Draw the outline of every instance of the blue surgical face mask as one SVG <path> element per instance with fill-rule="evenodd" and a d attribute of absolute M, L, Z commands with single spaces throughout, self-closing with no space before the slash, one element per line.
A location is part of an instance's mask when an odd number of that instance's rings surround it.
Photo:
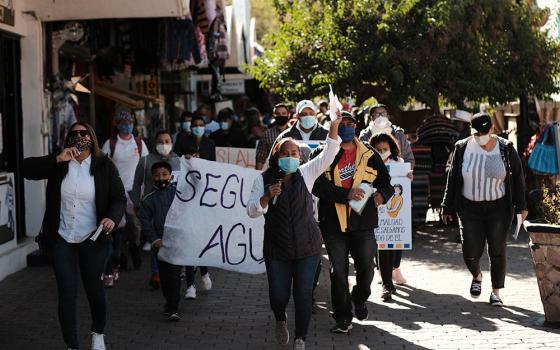
<path fill-rule="evenodd" d="M 230 128 L 229 123 L 225 122 L 221 122 L 220 125 L 221 129 L 224 131 L 228 131 Z"/>
<path fill-rule="evenodd" d="M 118 128 L 122 133 L 127 135 L 132 133 L 134 128 L 134 125 L 132 124 L 122 124 L 118 126 Z"/>
<path fill-rule="evenodd" d="M 192 134 L 197 137 L 202 137 L 205 133 L 205 127 L 198 126 L 200 127 L 193 127 L 192 130 Z"/>
<path fill-rule="evenodd" d="M 191 122 L 187 121 L 183 122 L 182 122 L 181 126 L 182 130 L 186 132 L 190 132 L 191 130 Z"/>
<path fill-rule="evenodd" d="M 354 139 L 355 135 L 355 127 L 351 126 L 340 126 L 338 132 L 338 134 L 344 143 L 349 142 Z"/>
<path fill-rule="evenodd" d="M 317 120 L 315 116 L 301 116 L 299 121 L 302 128 L 307 129 L 311 129 L 316 126 Z"/>
<path fill-rule="evenodd" d="M 300 160 L 299 158 L 289 157 L 285 157 L 283 158 L 279 158 L 278 163 L 279 168 L 283 171 L 288 174 L 296 172 L 300 165 Z"/>

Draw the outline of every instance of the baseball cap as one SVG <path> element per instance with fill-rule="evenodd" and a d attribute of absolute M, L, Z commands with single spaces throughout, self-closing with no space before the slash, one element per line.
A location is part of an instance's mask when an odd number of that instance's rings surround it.
<path fill-rule="evenodd" d="M 471 119 L 471 128 L 473 133 L 488 134 L 492 126 L 492 122 L 491 118 L 488 114 L 484 113 L 478 113 L 474 115 L 473 115 Z"/>
<path fill-rule="evenodd" d="M 457 109 L 454 114 L 451 120 L 464 122 L 469 123 L 471 122 L 472 114 L 466 111 Z"/>
<path fill-rule="evenodd" d="M 344 119 L 345 118 L 350 119 L 355 123 L 357 122 L 353 115 L 350 113 L 346 111 L 342 111 L 341 113 L 341 117 Z"/>
<path fill-rule="evenodd" d="M 317 112 L 317 108 L 315 104 L 312 101 L 308 100 L 301 100 L 296 106 L 296 114 L 300 114 L 303 109 L 308 108 L 312 109 L 315 112 Z"/>
<path fill-rule="evenodd" d="M 130 112 L 126 111 L 121 111 L 115 116 L 115 120 L 118 122 L 122 121 L 123 120 L 130 121 L 134 121 L 134 117 L 133 116 Z"/>

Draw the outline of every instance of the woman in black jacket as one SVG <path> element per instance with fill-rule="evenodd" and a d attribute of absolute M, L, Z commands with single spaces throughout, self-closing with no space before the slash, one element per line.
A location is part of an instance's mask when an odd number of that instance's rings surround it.
<path fill-rule="evenodd" d="M 88 298 L 92 320 L 92 350 L 105 350 L 103 333 L 106 321 L 106 299 L 102 276 L 105 262 L 110 252 L 110 233 L 123 216 L 126 205 L 123 185 L 115 166 L 108 156 L 101 152 L 93 129 L 87 124 L 79 122 L 72 125 L 65 140 L 65 149 L 58 155 L 28 158 L 24 160 L 24 177 L 30 180 L 47 180 L 46 209 L 42 225 L 41 242 L 47 250 L 53 265 L 58 288 L 59 300 L 58 312 L 64 340 L 69 349 L 78 349 L 77 306 L 78 277 L 80 274 Z M 103 230 L 94 242 L 94 235 L 98 229 Z"/>
<path fill-rule="evenodd" d="M 506 268 L 506 243 L 508 231 L 514 214 L 520 214 L 523 220 L 527 215 L 525 195 L 525 181 L 520 159 L 511 142 L 491 134 L 492 124 L 491 117 L 483 112 L 473 116 L 471 122 L 473 136 L 457 142 L 452 157 L 443 203 L 443 220 L 445 224 L 453 220 L 454 214 L 458 214 L 460 227 L 464 260 L 473 277 L 469 293 L 474 298 L 480 297 L 481 291 L 482 275 L 480 267 L 480 260 L 487 242 L 490 262 L 492 289 L 490 300 L 491 306 L 503 306 L 498 290 L 504 287 Z"/>
<path fill-rule="evenodd" d="M 295 332 L 294 349 L 305 350 L 305 340 L 311 316 L 312 306 L 312 294 L 314 279 L 321 253 L 321 237 L 319 228 L 313 214 L 313 200 L 311 192 L 315 181 L 326 169 L 338 152 L 340 141 L 337 133 L 341 117 L 332 122 L 324 151 L 314 159 L 302 165 L 299 145 L 295 140 L 288 138 L 280 140 L 272 149 L 269 164 L 269 169 L 255 179 L 247 206 L 248 215 L 253 218 L 264 215 L 265 219 L 263 250 L 269 285 L 270 304 L 276 319 L 276 338 L 279 343 L 285 345 L 289 342 L 289 334 L 287 324 L 286 306 L 290 298 L 290 290 L 293 282 L 293 291 L 295 307 Z"/>

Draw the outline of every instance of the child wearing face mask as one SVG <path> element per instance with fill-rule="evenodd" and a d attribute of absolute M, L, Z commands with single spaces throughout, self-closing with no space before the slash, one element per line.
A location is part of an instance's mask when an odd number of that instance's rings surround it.
<path fill-rule="evenodd" d="M 172 173 L 178 173 L 180 170 L 180 158 L 172 150 L 173 146 L 171 134 L 167 131 L 160 131 L 156 134 L 155 141 L 155 149 L 147 156 L 140 159 L 136 168 L 133 186 L 129 194 L 136 211 L 140 210 L 141 202 L 145 195 L 151 192 L 155 189 L 151 174 L 151 167 L 156 163 L 163 161 L 167 162 L 171 165 Z M 158 289 L 160 285 L 160 280 L 157 262 L 153 251 L 152 250 L 151 267 L 152 273 L 148 284 L 154 289 Z"/>
<path fill-rule="evenodd" d="M 167 162 L 163 161 L 152 164 L 151 171 L 151 176 L 154 190 L 143 199 L 139 214 L 139 218 L 142 225 L 142 232 L 147 241 L 151 244 L 152 250 L 157 258 L 157 253 L 162 244 L 165 221 L 166 216 L 175 196 L 176 187 L 172 180 L 172 166 Z M 180 316 L 178 309 L 180 299 L 181 277 L 180 277 L 182 266 L 170 264 L 156 258 L 156 262 L 159 270 L 161 287 L 165 301 L 163 313 L 170 321 L 180 321 Z"/>
<path fill-rule="evenodd" d="M 400 268 L 400 264 L 402 256 L 402 250 L 378 250 L 378 260 L 379 268 L 382 279 L 382 292 L 381 297 L 384 301 L 388 301 L 392 299 L 392 295 L 397 291 L 393 283 L 394 282 L 399 285 L 407 282 L 403 276 Z M 400 150 L 396 140 L 390 133 L 379 133 L 372 136 L 370 140 L 370 144 L 380 155 L 385 164 L 404 163 L 404 159 L 400 157 Z M 399 195 L 394 203 L 389 202 L 387 206 L 399 206 L 398 199 L 401 199 L 400 205 L 402 205 L 402 199 Z M 399 189 L 402 195 L 402 187 L 394 189 L 396 194 Z M 408 176 L 412 179 L 412 170 Z"/>

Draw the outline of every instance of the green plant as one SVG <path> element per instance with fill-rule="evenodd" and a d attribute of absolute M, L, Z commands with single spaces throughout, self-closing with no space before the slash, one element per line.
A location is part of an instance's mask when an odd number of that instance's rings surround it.
<path fill-rule="evenodd" d="M 560 74 L 560 44 L 549 37 L 540 27 L 543 10 L 530 6 L 528 1 L 495 0 L 273 0 L 280 23 L 279 29 L 268 32 L 263 41 L 266 51 L 249 70 L 262 86 L 287 99 L 295 100 L 327 94 L 330 83 L 340 96 L 355 96 L 358 105 L 372 96 L 380 102 L 394 106 L 403 105 L 413 99 L 426 104 L 437 111 L 442 99 L 456 106 L 462 106 L 466 100 L 478 103 L 487 102 L 493 105 L 513 100 L 523 95 L 545 96 L 558 92 L 557 79 Z"/>
<path fill-rule="evenodd" d="M 544 186 L 543 189 L 543 195 L 541 204 L 540 209 L 543 215 L 544 220 L 549 224 L 560 225 L 560 182 L 558 182 L 551 188 Z"/>

